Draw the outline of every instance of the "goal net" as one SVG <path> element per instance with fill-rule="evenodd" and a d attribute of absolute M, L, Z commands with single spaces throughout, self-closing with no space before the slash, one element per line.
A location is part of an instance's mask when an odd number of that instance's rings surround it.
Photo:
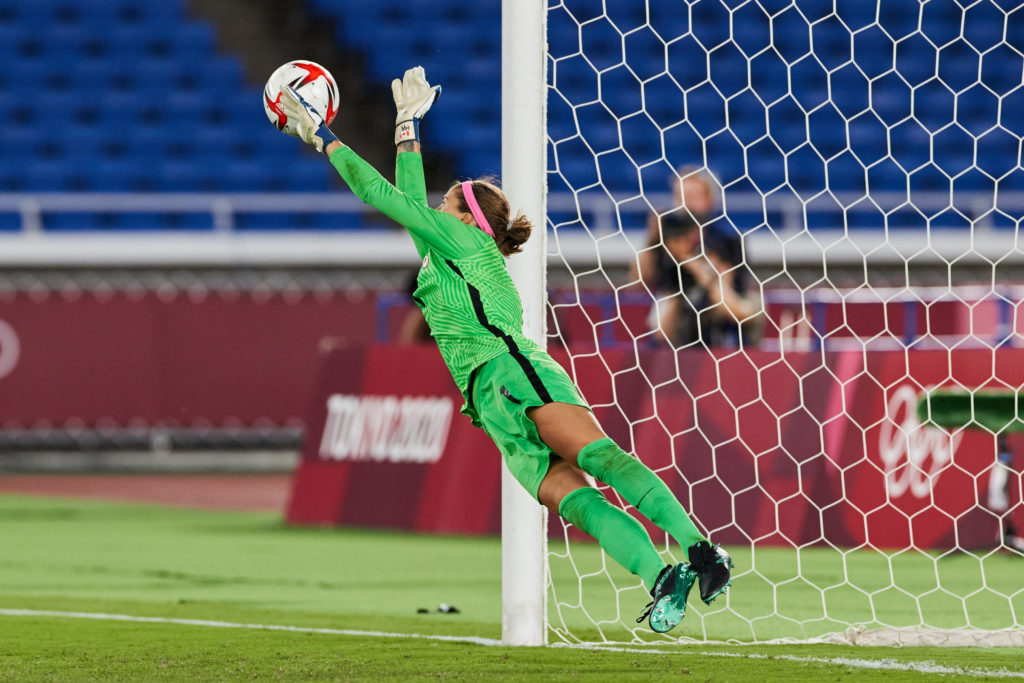
<path fill-rule="evenodd" d="M 549 1 L 547 15 L 548 349 L 569 368 L 609 434 L 666 479 L 700 528 L 730 551 L 736 562 L 732 592 L 706 607 L 692 594 L 687 617 L 668 639 L 761 641 L 845 638 L 848 642 L 1021 644 L 1024 558 L 1019 398 L 1024 375 L 1020 312 L 1021 137 L 1024 132 L 1024 7 L 997 0 L 652 0 L 632 2 Z M 579 532 L 555 521 L 548 542 L 547 624 L 550 641 L 665 642 L 634 621 L 649 598 L 644 588 Z M 661 531 L 648 526 L 667 563 L 686 559 Z"/>

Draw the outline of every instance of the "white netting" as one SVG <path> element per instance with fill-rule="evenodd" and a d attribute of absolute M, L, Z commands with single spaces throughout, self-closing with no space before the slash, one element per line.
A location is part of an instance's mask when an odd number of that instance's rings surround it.
<path fill-rule="evenodd" d="M 570 367 L 609 434 L 663 475 L 702 529 L 731 550 L 736 562 L 733 592 L 706 608 L 692 595 L 688 616 L 670 637 L 723 640 L 811 639 L 842 632 L 846 642 L 873 642 L 863 634 L 877 632 L 884 643 L 1017 642 L 1022 628 L 1024 555 L 1014 522 L 1022 517 L 1017 391 L 1024 383 L 1020 312 L 1021 142 L 1024 126 L 1024 8 L 1011 1 L 714 0 L 568 1 L 548 4 L 548 180 L 550 193 L 571 193 L 577 204 L 549 206 L 551 268 L 574 284 L 550 295 L 549 346 Z M 648 598 L 640 584 L 571 528 L 549 543 L 549 622 L 553 640 L 651 640 L 651 632 L 633 621 Z M 590 246 L 592 267 L 574 267 L 564 255 L 570 241 L 578 254 L 581 240 Z M 666 559 L 684 559 L 660 532 L 653 532 Z M 614 268 L 625 252 L 633 269 Z"/>

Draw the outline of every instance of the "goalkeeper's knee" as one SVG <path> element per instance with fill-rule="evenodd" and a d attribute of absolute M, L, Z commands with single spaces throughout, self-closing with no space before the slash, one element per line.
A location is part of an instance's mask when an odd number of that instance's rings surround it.
<path fill-rule="evenodd" d="M 642 514 L 671 535 L 684 547 L 688 547 L 693 543 L 704 539 L 668 486 L 658 475 L 641 462 L 624 451 L 608 437 L 593 442 L 580 450 L 577 459 L 580 468 L 614 488 L 621 496 Z"/>
<path fill-rule="evenodd" d="M 611 438 L 603 438 L 585 446 L 578 452 L 577 463 L 582 470 L 613 487 L 617 491 L 633 506 L 637 507 L 639 502 L 651 489 L 652 477 L 657 478 L 656 474 L 638 460 L 625 452 Z"/>

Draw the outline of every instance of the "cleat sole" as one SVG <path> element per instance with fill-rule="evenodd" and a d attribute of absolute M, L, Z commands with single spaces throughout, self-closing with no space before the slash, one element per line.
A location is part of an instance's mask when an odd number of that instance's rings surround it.
<path fill-rule="evenodd" d="M 679 565 L 675 579 L 676 585 L 672 593 L 661 597 L 653 607 L 648 621 L 652 631 L 659 633 L 665 633 L 676 627 L 685 618 L 687 597 L 697 578 L 697 573 L 693 571 L 684 565 Z"/>

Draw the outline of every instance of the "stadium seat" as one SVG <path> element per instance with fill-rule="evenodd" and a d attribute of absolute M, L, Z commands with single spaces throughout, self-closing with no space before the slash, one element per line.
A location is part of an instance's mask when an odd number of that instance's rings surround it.
<path fill-rule="evenodd" d="M 587 186 L 595 182 L 597 178 L 595 161 L 591 159 L 570 156 L 564 159 L 559 157 L 557 167 L 550 169 L 560 174 L 571 188 L 578 189 Z"/>
<path fill-rule="evenodd" d="M 288 231 L 310 229 L 311 225 L 309 219 L 300 214 L 292 213 L 238 213 L 236 217 L 236 229 L 246 231 Z"/>
<path fill-rule="evenodd" d="M 10 211 L 0 211 L 0 233 L 11 233 L 20 231 L 22 228 L 22 220 L 20 214 Z"/>
<path fill-rule="evenodd" d="M 37 192 L 73 191 L 73 177 L 76 171 L 72 166 L 62 160 L 33 157 L 23 166 L 21 171 L 24 175 L 27 190 Z"/>
<path fill-rule="evenodd" d="M 114 160 L 100 158 L 91 161 L 90 185 L 89 190 L 100 192 L 127 192 L 138 188 L 132 183 L 136 177 L 147 175 L 146 166 L 133 160 L 124 159 Z"/>
<path fill-rule="evenodd" d="M 20 23 L 24 25 L 47 26 L 53 28 L 64 25 L 77 23 L 79 10 L 75 3 L 65 0 L 58 2 L 50 2 L 43 0 L 38 0 L 34 2 L 18 2 L 4 3 L 3 7 L 4 13 L 8 20 Z"/>
<path fill-rule="evenodd" d="M 25 177 L 20 168 L 7 165 L 0 165 L 0 192 L 11 193 L 15 193 L 25 191 L 26 187 Z"/>
<path fill-rule="evenodd" d="M 331 175 L 324 173 L 323 159 L 311 156 L 294 162 L 290 164 L 282 186 L 278 188 L 279 191 L 300 192 L 325 192 L 331 190 Z M 264 179 L 264 185 L 268 182 Z"/>
<path fill-rule="evenodd" d="M 277 142 L 277 135 L 264 121 L 257 90 L 243 83 L 239 59 L 216 53 L 211 24 L 189 18 L 182 1 L 110 0 L 95 3 L 72 0 L 38 0 L 23 2 L 0 1 L 0 56 L 6 65 L 0 79 L 0 116 L 5 122 L 0 144 L 0 183 L 2 191 L 59 191 L 206 190 L 227 185 L 253 187 L 266 182 L 266 173 L 258 172 L 263 140 Z M 220 120 L 211 102 L 224 103 L 223 93 L 234 93 L 241 106 L 230 127 Z M 57 126 L 76 141 L 73 147 L 61 147 L 38 142 Z M 74 229 L 90 222 L 79 216 L 63 216 L 50 221 L 62 229 Z M 22 88 L 32 83 L 34 100 L 31 109 L 12 96 L 13 88 Z M 267 145 L 270 154 L 302 154 L 301 147 Z M 227 183 L 209 172 L 227 168 L 240 174 Z M 129 223 L 159 228 L 160 219 L 139 219 Z M 321 165 L 318 187 L 324 187 L 330 171 Z M 193 226 L 194 222 L 176 218 L 169 227 Z M 197 122 L 215 123 L 216 138 Z M 236 155 L 240 161 L 230 168 L 222 157 Z M 311 187 L 317 179 L 311 172 L 303 183 Z M 210 161 L 215 148 L 223 163 Z M 165 159 L 159 166 L 151 164 L 154 155 Z M 45 39 L 34 27 L 46 25 Z M 106 217 L 101 227 L 117 227 Z M 237 128 L 248 128 L 243 141 Z"/>
<path fill-rule="evenodd" d="M 161 190 L 175 192 L 202 191 L 208 191 L 213 188 L 204 187 L 199 184 L 198 171 L 195 164 L 187 161 L 181 161 L 165 160 L 154 169 L 154 174 L 158 180 L 158 185 Z"/>
<path fill-rule="evenodd" d="M 87 231 L 104 231 L 116 228 L 116 218 L 114 214 L 108 213 L 61 212 L 44 214 L 43 219 L 44 230 L 56 232 Z"/>

